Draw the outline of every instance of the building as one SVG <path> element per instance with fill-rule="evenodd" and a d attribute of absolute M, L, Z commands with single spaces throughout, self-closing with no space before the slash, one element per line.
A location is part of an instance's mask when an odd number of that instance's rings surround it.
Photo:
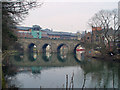
<path fill-rule="evenodd" d="M 92 40 L 91 35 L 93 35 L 89 32 L 87 33 L 85 32 L 84 42 L 91 43 Z"/>
<path fill-rule="evenodd" d="M 32 27 L 16 27 L 16 29 L 14 31 L 19 38 L 41 38 L 41 28 L 39 26 L 35 25 Z"/>
<path fill-rule="evenodd" d="M 87 43 L 93 43 L 97 44 L 100 43 L 102 34 L 102 28 L 100 27 L 92 27 L 92 32 L 87 32 L 85 31 L 84 35 L 82 35 L 81 41 Z"/>
<path fill-rule="evenodd" d="M 103 32 L 102 33 L 102 28 L 100 27 L 92 27 L 92 31 L 91 40 L 92 43 L 96 43 L 96 44 L 100 43 L 102 34 Z"/>
<path fill-rule="evenodd" d="M 16 27 L 14 30 L 14 31 L 17 37 L 18 36 L 20 38 L 33 38 L 33 36 L 31 34 L 31 27 Z"/>
<path fill-rule="evenodd" d="M 48 33 L 49 32 L 51 31 L 48 29 L 41 29 L 41 34 L 42 38 L 49 38 Z"/>
<path fill-rule="evenodd" d="M 56 32 L 52 30 L 48 29 L 43 29 L 38 25 L 33 25 L 33 27 L 16 27 L 16 29 L 14 30 L 16 34 L 19 38 L 37 38 L 41 39 L 41 38 L 56 39 L 60 39 L 75 40 L 80 40 L 80 34 L 76 33 L 62 32 Z"/>
<path fill-rule="evenodd" d="M 41 32 L 42 27 L 41 29 L 41 27 L 37 25 L 33 25 L 33 27 L 31 29 L 31 34 L 33 37 L 34 38 L 41 38 L 42 37 Z"/>

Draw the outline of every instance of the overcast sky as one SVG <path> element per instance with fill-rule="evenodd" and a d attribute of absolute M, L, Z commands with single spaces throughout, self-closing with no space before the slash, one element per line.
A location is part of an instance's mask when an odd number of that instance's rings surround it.
<path fill-rule="evenodd" d="M 29 14 L 26 18 L 21 25 L 22 26 L 27 26 L 38 25 L 42 27 L 43 29 L 45 28 L 49 28 L 54 30 L 55 31 L 75 32 L 80 31 L 80 32 L 86 30 L 91 30 L 91 29 L 87 24 L 88 20 L 97 12 L 102 9 L 106 9 L 111 10 L 117 8 L 118 8 L 118 1 L 120 0 L 103 0 L 105 1 L 101 0 L 95 1 L 97 0 L 93 0 L 90 2 L 88 2 L 88 0 L 70 0 L 43 0 L 41 1 L 45 3 L 39 8 L 37 8 L 30 10 Z"/>

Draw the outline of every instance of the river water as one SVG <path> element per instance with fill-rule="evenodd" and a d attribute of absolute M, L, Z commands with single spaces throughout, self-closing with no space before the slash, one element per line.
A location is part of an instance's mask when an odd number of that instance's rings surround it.
<path fill-rule="evenodd" d="M 8 85 L 8 87 L 30 88 L 64 88 L 68 87 L 79 88 L 120 88 L 120 63 L 119 63 L 112 61 L 96 60 L 98 59 L 89 58 L 84 56 L 84 53 L 77 53 L 77 55 L 73 54 L 62 54 L 52 53 L 54 54 L 46 53 L 38 53 L 40 54 L 34 53 L 18 53 L 20 54 L 15 54 L 11 55 L 8 57 L 6 57 L 3 63 L 6 66 L 3 66 L 3 73 L 4 71 L 6 81 Z M 66 78 L 68 75 L 68 81 L 67 78 Z M 68 83 L 65 82 L 69 81 L 68 82 Z"/>

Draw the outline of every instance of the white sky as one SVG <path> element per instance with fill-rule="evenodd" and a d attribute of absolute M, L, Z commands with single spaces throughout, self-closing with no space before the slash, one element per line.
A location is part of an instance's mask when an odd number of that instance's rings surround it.
<path fill-rule="evenodd" d="M 111 10 L 117 8 L 118 8 L 118 1 L 120 0 L 92 0 L 88 2 L 88 0 L 70 0 L 41 0 L 44 4 L 39 8 L 32 9 L 29 13 L 29 14 L 26 18 L 21 25 L 22 26 L 27 26 L 38 25 L 42 27 L 43 28 L 49 28 L 54 30 L 52 31 L 57 31 L 74 32 L 87 30 L 91 30 L 91 29 L 87 24 L 88 20 L 96 13 L 100 10 L 102 9 L 106 9 Z M 103 1 L 105 2 L 102 2 Z"/>

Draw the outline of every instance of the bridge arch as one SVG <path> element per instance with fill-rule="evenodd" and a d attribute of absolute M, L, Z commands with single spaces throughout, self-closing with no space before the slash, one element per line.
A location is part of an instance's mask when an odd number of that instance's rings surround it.
<path fill-rule="evenodd" d="M 68 52 L 69 47 L 68 49 L 68 45 L 67 45 L 63 43 L 59 45 L 58 44 L 57 51 L 59 53 L 60 53 L 60 49 L 63 47 L 64 50 L 66 48 Z"/>
<path fill-rule="evenodd" d="M 77 40 L 64 40 L 58 39 L 60 40 L 46 39 L 37 39 L 23 38 L 19 38 L 18 41 L 23 47 L 23 49 L 26 53 L 28 50 L 28 46 L 29 48 L 32 47 L 34 45 L 38 46 L 36 48 L 38 53 L 39 52 L 43 52 L 43 48 L 47 46 L 47 44 L 51 45 L 51 52 L 58 52 L 61 46 L 65 45 L 68 46 L 68 50 L 71 54 L 74 50 L 75 45 L 77 45 L 78 43 L 82 43 L 81 42 Z"/>
<path fill-rule="evenodd" d="M 28 46 L 28 51 L 31 52 L 37 51 L 36 47 L 37 47 L 34 43 L 30 43 Z"/>
<path fill-rule="evenodd" d="M 65 62 L 67 59 L 67 55 L 62 55 L 59 53 L 57 53 L 57 59 L 61 62 Z"/>
<path fill-rule="evenodd" d="M 47 43 L 46 43 L 42 46 L 42 50 L 45 54 L 46 51 L 50 52 L 51 52 L 51 45 Z M 46 49 L 47 49 L 48 50 L 46 50 Z"/>
<path fill-rule="evenodd" d="M 82 46 L 79 42 L 74 48 L 74 52 L 76 55 L 76 51 L 77 47 L 81 45 Z"/>
<path fill-rule="evenodd" d="M 53 55 L 49 52 L 44 53 L 42 55 L 42 59 L 46 62 L 51 61 L 52 56 L 50 55 Z"/>

